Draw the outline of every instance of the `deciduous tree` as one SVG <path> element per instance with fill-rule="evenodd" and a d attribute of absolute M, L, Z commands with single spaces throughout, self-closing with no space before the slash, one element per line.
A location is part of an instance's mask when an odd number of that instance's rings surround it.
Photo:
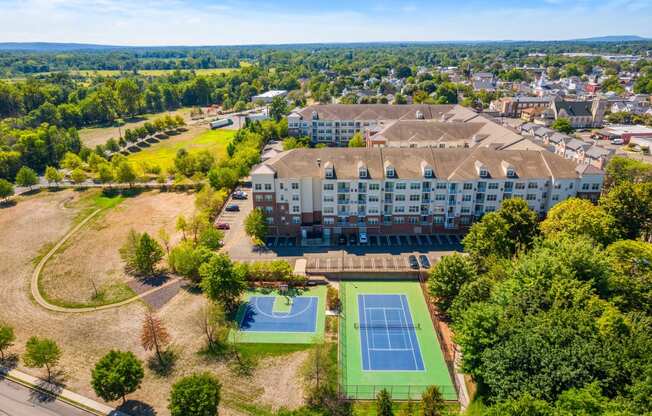
<path fill-rule="evenodd" d="M 57 365 L 61 357 L 62 353 L 55 341 L 45 338 L 39 338 L 33 335 L 27 342 L 25 352 L 23 356 L 23 360 L 26 366 L 30 367 L 39 368 L 46 367 L 48 378 L 49 381 L 51 378 L 51 371 L 53 367 Z"/>
<path fill-rule="evenodd" d="M 154 350 L 161 366 L 164 366 L 164 361 L 161 352 L 161 350 L 170 344 L 170 335 L 160 319 L 150 311 L 147 311 L 143 321 L 141 333 L 141 344 L 145 351 L 149 351 Z"/>
<path fill-rule="evenodd" d="M 0 360 L 4 360 L 5 356 L 5 350 L 12 346 L 16 338 L 14 332 L 13 328 L 7 324 L 0 322 Z"/>
<path fill-rule="evenodd" d="M 141 362 L 132 352 L 124 352 L 112 350 L 106 355 L 100 359 L 92 371 L 91 378 L 91 384 L 96 394 L 103 399 L 107 401 L 113 401 L 121 398 L 124 404 L 126 401 L 126 395 L 134 392 L 139 388 L 144 376 L 144 370 Z"/>
<path fill-rule="evenodd" d="M 213 254 L 208 262 L 204 263 L 199 269 L 199 273 L 202 279 L 201 286 L 208 298 L 223 305 L 227 312 L 233 311 L 237 305 L 240 297 L 246 288 L 246 284 L 243 273 L 240 269 L 236 268 L 230 259 L 226 254 Z"/>
<path fill-rule="evenodd" d="M 217 416 L 220 399 L 221 384 L 216 377 L 209 373 L 205 372 L 185 377 L 176 382 L 172 387 L 168 407 L 172 416 Z"/>

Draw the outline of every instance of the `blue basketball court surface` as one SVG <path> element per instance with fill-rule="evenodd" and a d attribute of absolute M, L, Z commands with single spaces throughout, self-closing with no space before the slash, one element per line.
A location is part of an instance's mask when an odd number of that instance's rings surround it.
<path fill-rule="evenodd" d="M 280 296 L 251 296 L 245 306 L 245 310 L 240 325 L 240 331 L 247 332 L 274 332 L 297 333 L 311 333 L 316 332 L 317 320 L 317 311 L 319 302 L 319 298 L 316 296 L 295 297 L 291 299 L 291 304 L 287 304 L 288 298 Z M 282 305 L 277 303 L 282 301 Z"/>
<path fill-rule="evenodd" d="M 362 367 L 364 371 L 424 371 L 424 365 L 416 332 L 420 327 L 413 322 L 406 296 L 402 294 L 358 294 L 359 324 L 362 358 Z"/>

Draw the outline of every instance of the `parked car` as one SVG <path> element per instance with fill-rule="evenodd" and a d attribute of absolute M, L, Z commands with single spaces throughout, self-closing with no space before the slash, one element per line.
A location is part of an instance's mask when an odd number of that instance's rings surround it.
<path fill-rule="evenodd" d="M 359 243 L 362 244 L 367 244 L 368 242 L 368 237 L 366 232 L 361 232 L 359 235 Z"/>
<path fill-rule="evenodd" d="M 355 245 L 357 242 L 357 236 L 355 234 L 351 234 L 349 237 L 349 244 L 351 245 Z"/>
<path fill-rule="evenodd" d="M 339 235 L 338 240 L 338 245 L 346 245 L 347 239 L 345 235 Z"/>
<path fill-rule="evenodd" d="M 225 211 L 230 212 L 238 212 L 240 211 L 240 207 L 239 206 L 235 204 L 231 204 L 231 205 L 226 206 Z"/>
<path fill-rule="evenodd" d="M 242 191 L 235 191 L 232 196 L 233 196 L 233 199 L 238 200 L 246 200 L 248 196 L 246 192 Z"/>
<path fill-rule="evenodd" d="M 410 267 L 413 269 L 419 269 L 419 264 L 415 255 L 410 255 L 408 259 Z"/>
<path fill-rule="evenodd" d="M 611 140 L 611 143 L 615 145 L 622 145 L 624 144 L 624 140 L 620 138 L 616 138 Z"/>
<path fill-rule="evenodd" d="M 421 267 L 425 269 L 429 269 L 431 266 L 431 264 L 427 256 L 425 255 L 420 255 L 419 258 L 420 264 L 421 262 Z"/>
<path fill-rule="evenodd" d="M 230 224 L 221 222 L 216 224 L 216 228 L 222 230 L 229 230 L 230 228 Z"/>

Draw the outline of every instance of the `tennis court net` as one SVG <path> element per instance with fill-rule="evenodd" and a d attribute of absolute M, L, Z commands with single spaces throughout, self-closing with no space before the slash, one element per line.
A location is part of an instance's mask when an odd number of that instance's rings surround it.
<path fill-rule="evenodd" d="M 421 329 L 421 324 L 411 325 L 407 325 L 395 324 L 397 325 L 389 324 L 364 324 L 354 323 L 354 329 L 385 329 L 389 330 L 396 329 Z"/>

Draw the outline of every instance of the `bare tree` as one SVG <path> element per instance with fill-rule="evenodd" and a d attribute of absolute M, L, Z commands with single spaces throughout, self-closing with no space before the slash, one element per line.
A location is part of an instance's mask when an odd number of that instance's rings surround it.
<path fill-rule="evenodd" d="M 213 350 L 224 340 L 224 336 L 229 332 L 225 321 L 224 312 L 220 305 L 210 302 L 208 304 L 202 307 L 196 317 L 196 324 L 205 336 L 207 341 L 207 346 L 209 350 Z"/>
<path fill-rule="evenodd" d="M 161 320 L 150 311 L 148 311 L 145 316 L 143 323 L 141 337 L 141 346 L 147 351 L 155 350 L 159 362 L 163 367 L 164 363 L 161 351 L 162 349 L 169 344 L 170 340 L 169 334 L 163 324 Z"/>

